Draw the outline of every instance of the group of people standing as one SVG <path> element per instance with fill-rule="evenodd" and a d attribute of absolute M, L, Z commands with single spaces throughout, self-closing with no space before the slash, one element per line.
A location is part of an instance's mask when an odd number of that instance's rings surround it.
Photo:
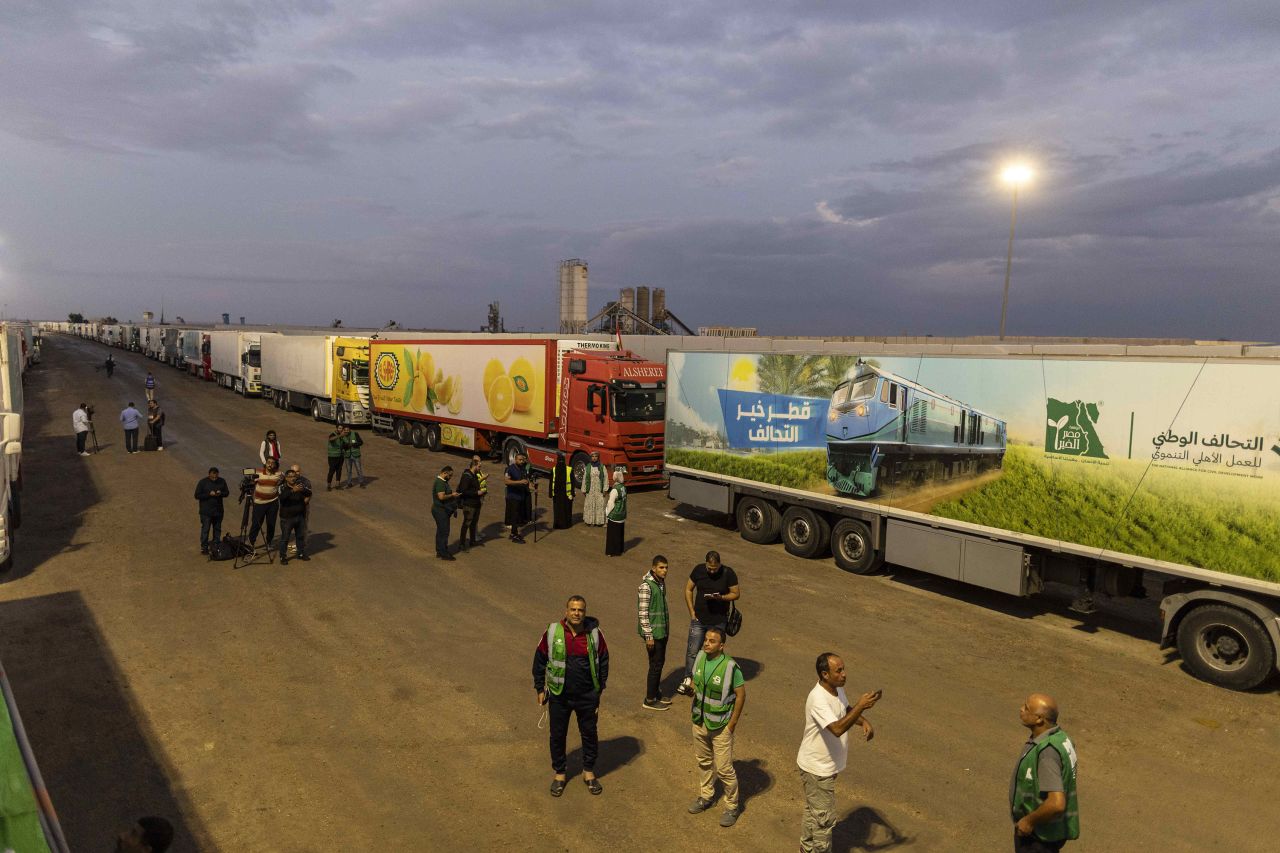
<path fill-rule="evenodd" d="M 364 443 L 361 435 L 347 426 L 340 424 L 328 435 L 327 448 L 328 471 L 326 477 L 326 490 L 332 490 L 334 481 L 337 480 L 337 488 L 351 488 L 356 480 L 362 489 L 366 483 L 363 469 L 362 448 Z M 346 470 L 345 485 L 342 481 L 344 465 Z"/>

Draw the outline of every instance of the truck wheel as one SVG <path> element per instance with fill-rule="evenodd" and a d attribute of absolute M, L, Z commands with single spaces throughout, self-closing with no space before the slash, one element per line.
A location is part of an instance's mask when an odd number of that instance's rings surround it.
<path fill-rule="evenodd" d="M 424 448 L 428 446 L 427 425 L 420 423 L 414 423 L 411 429 L 412 445 L 417 448 Z"/>
<path fill-rule="evenodd" d="M 442 446 L 441 435 L 441 430 L 439 424 L 431 423 L 426 426 L 425 447 L 432 452 L 436 452 L 440 451 Z"/>
<path fill-rule="evenodd" d="M 752 496 L 745 496 L 740 499 L 735 512 L 735 518 L 740 534 L 745 540 L 757 544 L 770 544 L 777 541 L 781 528 L 781 515 L 773 504 L 764 499 Z"/>
<path fill-rule="evenodd" d="M 573 454 L 571 461 L 571 474 L 573 486 L 575 491 L 581 491 L 587 467 L 590 462 L 589 455 L 581 450 Z"/>
<path fill-rule="evenodd" d="M 315 421 L 322 421 L 320 405 L 318 400 L 313 399 L 310 408 L 311 415 Z"/>
<path fill-rule="evenodd" d="M 830 524 L 821 514 L 804 507 L 792 506 L 782 515 L 781 536 L 785 549 L 793 555 L 804 558 L 816 557 L 824 551 L 830 542 Z"/>
<path fill-rule="evenodd" d="M 1206 604 L 1196 608 L 1182 619 L 1177 632 L 1177 649 L 1193 675 L 1205 681 L 1235 690 L 1248 690 L 1262 684 L 1275 664 L 1275 649 L 1264 627 L 1254 617 L 1242 610 L 1228 605 Z"/>
<path fill-rule="evenodd" d="M 517 454 L 523 454 L 527 455 L 524 443 L 517 438 L 512 437 L 507 439 L 503 446 L 503 456 L 506 465 L 510 465 L 515 464 Z"/>
<path fill-rule="evenodd" d="M 855 519 L 845 518 L 837 522 L 831 533 L 831 548 L 834 560 L 841 569 L 860 575 L 871 574 L 878 570 L 884 559 L 873 547 L 871 532 L 865 523 Z"/>
<path fill-rule="evenodd" d="M 393 429 L 394 436 L 399 443 L 403 445 L 408 445 L 412 443 L 412 423 L 403 419 L 397 419 L 394 424 Z"/>
<path fill-rule="evenodd" d="M 340 406 L 337 406 L 335 413 L 335 424 L 339 426 L 343 426 L 347 425 L 347 420 L 344 409 Z"/>

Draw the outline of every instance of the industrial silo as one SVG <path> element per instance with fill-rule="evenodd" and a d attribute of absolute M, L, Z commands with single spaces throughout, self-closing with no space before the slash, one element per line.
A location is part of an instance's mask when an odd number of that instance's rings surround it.
<path fill-rule="evenodd" d="M 620 306 L 628 311 L 634 313 L 636 305 L 635 304 L 636 295 L 634 288 L 622 288 L 620 291 Z M 632 331 L 634 323 L 631 317 L 627 315 L 623 315 L 621 319 L 621 330 L 628 333 Z"/>
<path fill-rule="evenodd" d="M 654 288 L 652 292 L 650 321 L 656 324 L 666 321 L 665 296 L 665 288 Z"/>
<path fill-rule="evenodd" d="M 650 321 L 650 307 L 649 300 L 650 294 L 649 287 L 645 286 L 640 286 L 636 288 L 636 307 L 635 312 L 641 319 L 647 322 Z"/>
<path fill-rule="evenodd" d="M 586 326 L 588 297 L 588 268 L 585 261 L 578 259 L 570 259 L 560 262 L 559 301 L 560 332 L 574 334 L 583 332 Z"/>

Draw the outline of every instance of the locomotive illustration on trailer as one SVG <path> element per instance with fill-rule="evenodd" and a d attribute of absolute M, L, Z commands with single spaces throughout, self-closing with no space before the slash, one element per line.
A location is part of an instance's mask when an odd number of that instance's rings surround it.
<path fill-rule="evenodd" d="M 832 393 L 827 426 L 828 481 L 839 493 L 868 498 L 883 485 L 903 484 L 911 486 L 1001 467 L 1006 447 L 1005 421 L 860 360 L 852 376 L 836 386 Z"/>

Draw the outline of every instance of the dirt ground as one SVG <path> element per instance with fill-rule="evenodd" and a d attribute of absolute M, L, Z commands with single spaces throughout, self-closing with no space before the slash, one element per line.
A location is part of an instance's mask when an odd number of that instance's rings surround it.
<path fill-rule="evenodd" d="M 1059 600 L 1022 601 L 910 572 L 861 577 L 741 540 L 723 520 L 681 513 L 660 490 L 634 496 L 624 557 L 605 560 L 601 531 L 580 525 L 519 546 L 499 538 L 449 564 L 433 559 L 428 487 L 437 467 L 464 457 L 417 450 L 369 435 L 365 450 L 368 489 L 324 492 L 326 426 L 119 351 L 115 378 L 94 370 L 106 350 L 88 342 L 51 336 L 27 387 L 24 513 L 14 570 L 0 580 L 0 649 L 38 759 L 73 850 L 109 849 L 115 829 L 144 813 L 165 813 L 180 829 L 174 851 L 493 850 L 795 850 L 803 800 L 794 760 L 816 653 L 836 650 L 850 666 L 849 694 L 881 687 L 874 741 L 851 743 L 849 768 L 838 780 L 836 850 L 992 851 L 1010 848 L 1007 785 L 1024 733 L 1016 712 L 1026 692 L 1052 692 L 1079 751 L 1083 838 L 1071 850 L 1269 851 L 1280 834 L 1280 698 L 1274 680 L 1257 693 L 1237 694 L 1195 681 L 1154 644 L 1155 604 L 1077 617 Z M 742 577 L 744 629 L 728 646 L 750 679 L 735 755 L 746 810 L 734 829 L 717 828 L 718 809 L 691 817 L 695 775 L 686 704 L 661 714 L 641 709 L 646 656 L 635 632 L 635 588 L 656 551 L 673 561 L 669 598 L 677 615 L 686 571 L 713 547 Z M 287 462 L 300 461 L 315 483 L 310 562 L 234 568 L 200 558 L 194 484 L 213 463 L 234 483 L 268 427 L 278 430 Z M 534 646 L 570 593 L 583 593 L 609 641 L 613 668 L 600 719 L 602 797 L 590 797 L 580 780 L 576 733 L 570 735 L 570 786 L 561 800 L 547 795 L 550 767 L 529 672 Z M 149 367 L 168 417 L 165 452 L 126 456 L 116 416 L 127 400 L 141 401 Z M 81 399 L 96 404 L 100 454 L 84 459 L 74 455 L 70 413 Z M 678 614 L 665 685 L 674 689 L 684 639 Z M 492 498 L 481 519 L 492 537 L 502 509 Z"/>

